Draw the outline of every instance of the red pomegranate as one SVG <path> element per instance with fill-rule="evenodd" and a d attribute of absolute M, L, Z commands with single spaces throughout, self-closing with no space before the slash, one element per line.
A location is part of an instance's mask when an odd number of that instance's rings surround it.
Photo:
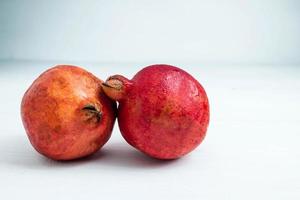
<path fill-rule="evenodd" d="M 90 73 L 78 67 L 65 65 L 60 65 L 46 71 L 37 78 L 26 92 L 23 97 L 21 105 L 21 114 L 24 126 L 31 143 L 36 150 L 47 157 L 57 160 L 68 160 L 83 157 L 92 154 L 102 147 L 107 141 L 111 134 L 115 120 L 116 106 L 115 102 L 106 97 L 103 92 L 101 87 L 102 81 Z"/>
<path fill-rule="evenodd" d="M 176 67 L 168 65 L 151 65 L 139 71 L 131 81 L 120 75 L 114 75 L 109 78 L 102 84 L 104 92 L 112 99 L 119 101 L 118 116 L 118 120 L 121 133 L 127 142 L 134 147 L 148 155 L 160 159 L 173 159 L 178 158 L 190 152 L 198 146 L 204 138 L 206 133 L 209 121 L 209 105 L 207 96 L 203 88 L 198 81 L 186 72 Z"/>

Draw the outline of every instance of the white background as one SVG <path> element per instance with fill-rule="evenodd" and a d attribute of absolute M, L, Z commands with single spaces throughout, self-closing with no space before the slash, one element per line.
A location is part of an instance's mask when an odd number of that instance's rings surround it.
<path fill-rule="evenodd" d="M 300 199 L 300 115 L 300 2 L 291 0 L 237 1 L 80 1 L 30 1 L 0 1 L 0 8 L 0 112 L 0 199 L 150 199 L 231 199 L 259 199 L 296 200 Z M 114 74 L 122 74 L 130 78 L 143 67 L 155 63 L 166 63 L 178 66 L 187 71 L 200 81 L 208 93 L 211 107 L 211 120 L 206 139 L 194 152 L 178 160 L 167 162 L 150 159 L 132 148 L 123 140 L 116 124 L 112 137 L 102 150 L 92 157 L 70 162 L 56 162 L 43 157 L 32 148 L 27 138 L 21 122 L 20 113 L 20 103 L 24 92 L 38 75 L 50 66 L 65 63 L 82 66 L 102 79 Z"/>
<path fill-rule="evenodd" d="M 255 64 L 259 63 L 270 64 L 295 64 L 300 62 L 299 50 L 300 44 L 300 2 L 296 0 L 197 0 L 182 1 L 178 0 L 142 0 L 110 1 L 88 0 L 84 1 L 60 0 L 45 1 L 35 0 L 20 1 L 16 0 L 1 0 L 0 5 L 0 58 L 7 59 L 14 59 L 84 61 L 119 62 L 134 62 L 141 61 L 172 62 L 177 61 L 205 63 L 204 62 Z"/>

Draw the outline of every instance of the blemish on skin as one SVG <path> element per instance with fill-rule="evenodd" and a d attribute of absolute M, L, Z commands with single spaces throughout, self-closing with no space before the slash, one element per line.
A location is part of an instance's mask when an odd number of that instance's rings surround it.
<path fill-rule="evenodd" d="M 60 126 L 62 125 L 59 125 L 55 126 L 53 130 L 57 133 L 60 132 L 62 127 Z"/>

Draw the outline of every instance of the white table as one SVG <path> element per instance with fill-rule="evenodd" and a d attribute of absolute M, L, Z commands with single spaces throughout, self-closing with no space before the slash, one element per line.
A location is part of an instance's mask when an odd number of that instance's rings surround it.
<path fill-rule="evenodd" d="M 150 159 L 132 148 L 123 140 L 116 124 L 111 139 L 100 152 L 90 158 L 69 162 L 58 162 L 47 159 L 38 154 L 31 146 L 24 131 L 20 117 L 20 102 L 23 94 L 32 81 L 44 70 L 58 62 L 21 62 L 1 61 L 0 66 L 0 101 L 1 109 L 0 122 L 0 199 L 43 199 L 47 200 L 84 199 L 141 199 L 145 200 L 164 199 L 195 199 L 199 200 L 224 199 L 244 199 L 300 200 L 300 66 L 238 66 L 187 64 L 178 63 L 201 82 L 207 91 L 210 100 L 211 110 L 211 120 L 206 139 L 195 151 L 182 159 L 166 162 Z M 72 64 L 85 66 L 89 70 L 103 79 L 110 75 L 118 73 L 131 77 L 142 67 L 150 63 L 77 63 Z"/>

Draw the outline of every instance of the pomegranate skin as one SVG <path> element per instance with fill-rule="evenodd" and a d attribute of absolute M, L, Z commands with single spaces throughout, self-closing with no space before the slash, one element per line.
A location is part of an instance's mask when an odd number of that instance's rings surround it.
<path fill-rule="evenodd" d="M 168 65 L 152 65 L 143 69 L 134 76 L 132 80 L 128 80 L 120 75 L 111 76 L 103 85 L 104 91 L 112 98 L 119 101 L 118 116 L 118 121 L 121 133 L 128 143 L 139 150 L 152 157 L 160 159 L 176 159 L 190 152 L 198 146 L 203 140 L 205 136 L 209 122 L 209 102 L 205 91 L 198 81 L 186 72 L 176 67 Z M 112 90 L 113 86 L 118 84 L 115 80 L 120 81 L 123 85 L 116 91 L 120 91 L 117 96 Z"/>
<path fill-rule="evenodd" d="M 48 70 L 41 74 L 32 84 L 26 92 L 23 97 L 21 105 L 21 115 L 24 127 L 31 143 L 36 150 L 45 156 L 55 160 L 68 160 L 75 159 L 90 155 L 100 149 L 109 139 L 112 131 L 116 116 L 116 103 L 104 95 L 101 87 L 102 81 L 90 73 L 79 67 L 66 65 L 59 65 Z"/>

